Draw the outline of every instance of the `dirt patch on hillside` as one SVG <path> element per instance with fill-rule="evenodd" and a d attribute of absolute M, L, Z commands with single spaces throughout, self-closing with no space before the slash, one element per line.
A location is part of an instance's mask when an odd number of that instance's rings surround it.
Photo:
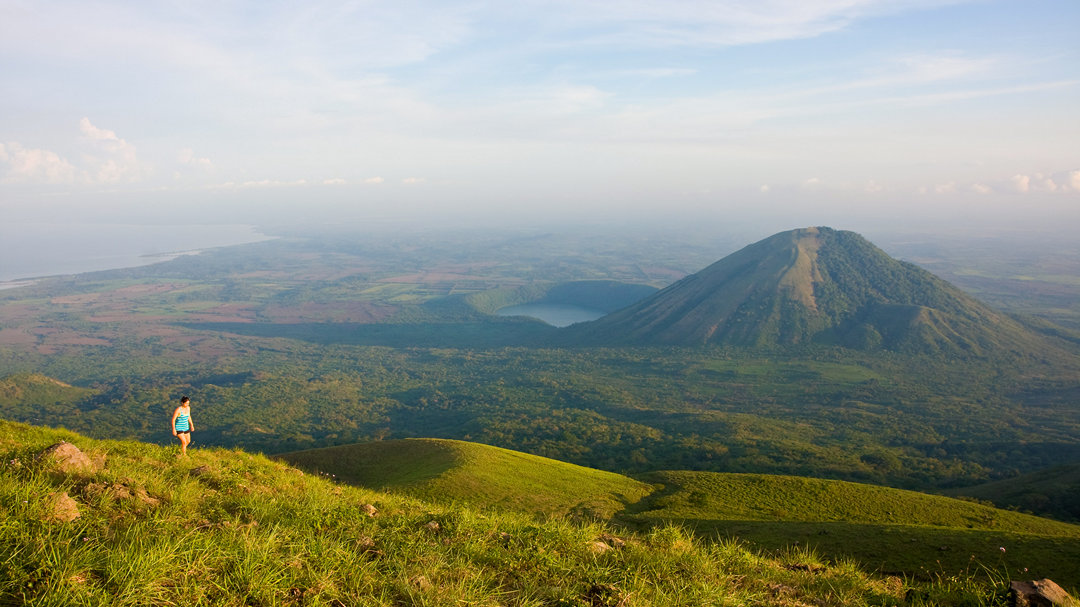
<path fill-rule="evenodd" d="M 0 328 L 0 344 L 7 345 L 33 345 L 37 343 L 38 338 L 25 329 Z"/>

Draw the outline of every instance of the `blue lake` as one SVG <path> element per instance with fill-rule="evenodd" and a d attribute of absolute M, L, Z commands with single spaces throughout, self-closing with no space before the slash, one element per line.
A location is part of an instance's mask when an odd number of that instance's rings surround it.
<path fill-rule="evenodd" d="M 532 303 L 506 307 L 495 312 L 499 316 L 525 316 L 535 318 L 555 327 L 565 327 L 577 323 L 595 320 L 605 315 L 602 310 L 567 304 L 537 303 Z"/>

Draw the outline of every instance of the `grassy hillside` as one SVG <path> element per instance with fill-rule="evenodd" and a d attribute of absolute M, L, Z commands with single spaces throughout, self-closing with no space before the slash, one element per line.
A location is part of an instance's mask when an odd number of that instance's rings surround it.
<path fill-rule="evenodd" d="M 381 488 L 446 503 L 460 502 L 539 515 L 591 514 L 647 531 L 673 522 L 709 537 L 735 538 L 772 551 L 807 544 L 830 558 L 852 558 L 875 569 L 925 577 L 933 571 L 1008 571 L 1019 578 L 1029 574 L 1049 577 L 1063 584 L 1080 585 L 1080 526 L 952 498 L 859 483 L 788 476 L 697 472 L 657 472 L 635 479 L 489 446 L 455 441 L 425 439 L 381 442 L 285 454 L 284 460 L 371 488 Z"/>
<path fill-rule="evenodd" d="M 178 458 L 175 449 L 131 442 L 95 441 L 69 432 L 0 421 L 0 604 L 53 605 L 504 605 L 511 606 L 788 605 L 988 605 L 1000 602 L 1004 586 L 978 582 L 966 576 L 942 575 L 927 584 L 866 574 L 849 562 L 828 564 L 807 551 L 794 550 L 771 556 L 757 555 L 736 542 L 698 542 L 678 527 L 665 526 L 643 535 L 614 536 L 615 530 L 596 523 L 581 524 L 559 519 L 539 523 L 532 517 L 509 512 L 480 514 L 467 508 L 441 506 L 402 496 L 339 485 L 263 457 L 232 450 L 194 450 L 188 458 Z M 103 464 L 103 468 L 64 472 L 52 462 L 34 455 L 63 438 Z M 78 510 L 78 518 L 61 523 L 60 494 L 66 494 Z"/>
<path fill-rule="evenodd" d="M 1073 463 L 1046 469 L 1013 478 L 950 491 L 949 494 L 972 497 L 991 502 L 998 506 L 1045 513 L 1063 520 L 1080 521 L 1080 463 Z"/>
<path fill-rule="evenodd" d="M 1057 521 L 952 498 L 886 487 L 840 481 L 777 475 L 685 472 L 662 472 L 646 475 L 645 479 L 664 488 L 635 506 L 635 512 L 666 518 L 822 522 L 833 521 L 997 530 L 1010 532 L 1080 538 L 1080 527 Z"/>
<path fill-rule="evenodd" d="M 751 474 L 723 474 L 704 472 L 660 472 L 643 477 L 661 489 L 629 508 L 625 520 L 646 528 L 664 523 L 678 523 L 710 537 L 737 537 L 765 549 L 777 549 L 794 544 L 810 547 L 835 558 L 853 558 L 868 567 L 917 574 L 936 569 L 952 571 L 988 568 L 1010 572 L 1014 577 L 1048 577 L 1065 585 L 1080 586 L 1080 526 L 956 499 L 884 487 L 830 480 Z"/>
<path fill-rule="evenodd" d="M 280 458 L 301 467 L 328 472 L 347 482 L 371 488 L 390 489 L 426 499 L 452 500 L 483 508 L 493 507 L 543 515 L 573 515 L 606 519 L 651 492 L 651 486 L 628 477 L 500 448 L 460 441 L 432 439 L 407 439 L 319 449 L 283 454 Z"/>

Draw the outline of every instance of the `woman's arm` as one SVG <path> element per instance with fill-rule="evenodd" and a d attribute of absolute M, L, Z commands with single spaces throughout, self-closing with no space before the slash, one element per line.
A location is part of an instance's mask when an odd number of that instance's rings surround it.
<path fill-rule="evenodd" d="M 174 411 L 170 423 L 170 430 L 174 436 L 178 434 L 175 427 L 175 422 L 180 412 L 180 408 L 178 406 Z"/>

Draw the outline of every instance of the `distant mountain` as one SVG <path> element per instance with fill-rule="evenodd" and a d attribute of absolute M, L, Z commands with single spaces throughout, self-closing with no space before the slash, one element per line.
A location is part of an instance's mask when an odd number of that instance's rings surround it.
<path fill-rule="evenodd" d="M 590 343 L 660 345 L 701 345 L 770 346 L 809 343 L 834 344 L 857 349 L 976 356 L 1005 352 L 1040 355 L 1048 341 L 1011 318 L 984 305 L 943 280 L 914 265 L 892 258 L 858 234 L 819 227 L 783 232 L 748 246 L 643 300 L 593 322 L 578 324 L 565 332 L 569 338 Z"/>

